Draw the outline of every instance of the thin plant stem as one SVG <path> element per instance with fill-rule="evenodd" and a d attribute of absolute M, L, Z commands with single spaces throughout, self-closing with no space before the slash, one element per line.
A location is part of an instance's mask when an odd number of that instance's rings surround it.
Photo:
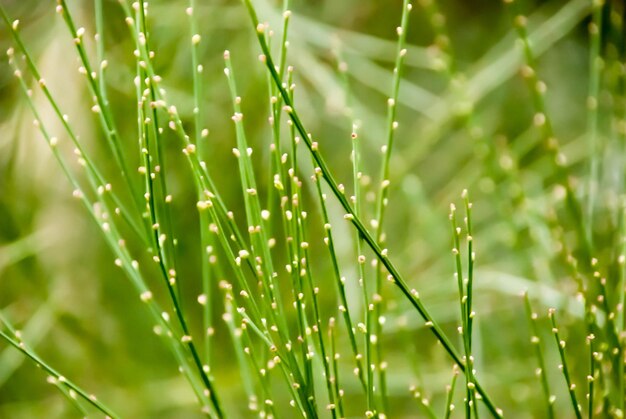
<path fill-rule="evenodd" d="M 336 398 L 336 406 L 330 408 L 336 408 L 338 416 L 344 418 L 343 390 L 341 388 L 339 368 L 338 362 L 339 354 L 337 351 L 335 333 L 335 319 L 331 317 L 328 323 L 328 331 L 330 343 L 330 353 L 329 355 L 332 361 L 333 375 L 332 379 Z"/>
<path fill-rule="evenodd" d="M 589 347 L 589 373 L 587 377 L 588 386 L 587 388 L 588 410 L 588 418 L 593 418 L 594 412 L 594 401 L 595 383 L 597 376 L 596 370 L 597 358 L 598 354 L 595 350 L 594 342 L 595 336 L 590 332 L 587 337 L 587 344 Z"/>
<path fill-rule="evenodd" d="M 559 353 L 561 362 L 560 367 L 566 382 L 571 402 L 575 415 L 578 419 L 582 419 L 581 407 L 577 399 L 574 385 L 571 378 L 565 352 L 565 341 L 560 338 L 555 316 L 555 309 L 550 309 L 548 313 L 552 326 L 552 330 Z"/>
<path fill-rule="evenodd" d="M 455 260 L 456 271 L 455 276 L 457 280 L 459 299 L 459 303 L 461 310 L 461 331 L 465 356 L 465 360 L 467 367 L 464 372 L 466 380 L 466 388 L 465 409 L 466 417 L 471 418 L 472 412 L 477 413 L 476 407 L 475 388 L 475 380 L 473 370 L 473 359 L 471 347 L 471 328 L 470 323 L 473 316 L 471 312 L 471 297 L 472 286 L 469 275 L 473 273 L 473 258 L 471 228 L 471 215 L 468 211 L 471 207 L 467 195 L 467 191 L 463 190 L 462 197 L 465 200 L 466 212 L 465 222 L 468 229 L 468 247 L 470 264 L 468 268 L 468 279 L 464 276 L 461 252 L 461 235 L 462 229 L 458 226 L 456 218 L 456 206 L 451 203 L 450 210 L 450 216 L 454 245 L 452 250 Z"/>
<path fill-rule="evenodd" d="M 358 268 L 357 267 L 359 285 L 362 289 L 364 314 L 365 324 L 360 327 L 365 337 L 364 345 L 365 349 L 365 367 L 367 411 L 367 416 L 380 414 L 377 410 L 374 394 L 374 373 L 373 369 L 374 345 L 373 339 L 377 339 L 375 332 L 373 334 L 373 324 L 372 318 L 374 314 L 374 306 L 370 298 L 365 268 L 366 257 L 363 253 L 363 241 L 358 231 L 355 231 L 355 238 Z M 353 171 L 353 186 L 354 190 L 353 203 L 355 216 L 360 217 L 362 202 L 360 187 L 361 172 L 360 169 L 360 156 L 358 144 L 358 140 L 357 126 L 354 124 L 351 136 L 352 138 L 352 151 L 351 156 Z"/>
<path fill-rule="evenodd" d="M 413 393 L 413 398 L 417 400 L 420 408 L 428 418 L 432 419 L 436 419 L 438 417 L 430 404 L 430 402 L 427 398 L 423 396 L 422 392 L 416 388 L 412 388 L 411 390 Z"/>
<path fill-rule="evenodd" d="M 594 208 L 597 204 L 596 201 L 599 188 L 599 162 L 600 154 L 598 130 L 598 117 L 599 93 L 603 63 L 600 50 L 601 39 L 601 35 L 600 31 L 603 23 L 603 1 L 592 0 L 592 20 L 588 28 L 590 39 L 589 66 L 590 72 L 589 87 L 587 101 L 587 128 L 589 139 L 589 153 L 590 157 L 589 166 L 589 179 L 587 199 L 587 236 L 589 241 L 593 244 L 593 239 L 592 228 L 594 224 Z"/>
<path fill-rule="evenodd" d="M 97 399 L 95 395 L 88 393 L 73 382 L 67 379 L 38 356 L 35 351 L 22 342 L 17 332 L 4 317 L 0 312 L 0 323 L 4 324 L 11 332 L 13 337 L 1 330 L 0 331 L 0 337 L 35 363 L 40 368 L 47 372 L 52 379 L 48 380 L 57 386 L 80 411 L 84 410 L 77 403 L 75 396 L 76 394 L 83 400 L 108 417 L 113 418 L 119 418 L 119 416 L 103 403 Z"/>
<path fill-rule="evenodd" d="M 450 419 L 453 409 L 454 411 L 454 406 L 453 401 L 456 384 L 458 376 L 458 369 L 456 364 L 453 369 L 452 379 L 450 384 L 446 388 L 446 397 L 444 417 L 446 419 Z"/>
<path fill-rule="evenodd" d="M 357 375 L 364 391 L 367 391 L 367 385 L 365 379 L 363 364 L 360 356 L 357 342 L 354 330 L 354 324 L 351 313 L 348 306 L 345 284 L 345 278 L 341 276 L 338 260 L 333 237 L 332 227 L 330 223 L 326 201 L 326 196 L 323 192 L 318 172 L 314 177 L 318 199 L 320 203 L 325 235 L 324 240 L 328 250 L 329 257 L 331 261 L 335 283 L 337 288 L 339 299 L 339 303 L 338 310 L 344 321 L 346 331 L 348 335 L 353 357 L 356 367 Z"/>
<path fill-rule="evenodd" d="M 200 64 L 199 53 L 201 38 L 198 28 L 195 0 L 189 0 L 186 11 L 190 24 L 190 31 L 193 83 L 194 113 L 194 123 L 195 143 L 198 148 L 198 154 L 204 157 L 207 153 L 207 139 L 209 131 L 204 124 L 203 85 L 202 78 L 204 67 Z M 211 365 L 211 335 L 209 331 L 213 329 L 212 316 L 212 269 L 216 264 L 211 262 L 216 257 L 213 253 L 213 242 L 209 233 L 210 218 L 206 212 L 199 211 L 200 237 L 201 271 L 203 293 L 201 298 L 203 303 L 204 355 L 206 364 Z M 201 185 L 195 181 L 198 202 L 203 199 L 203 190 Z"/>
<path fill-rule="evenodd" d="M 519 12 L 515 1 L 505 0 L 514 16 L 514 25 L 521 43 L 526 65 L 522 69 L 522 75 L 526 79 L 529 90 L 532 96 L 535 114 L 533 118 L 533 123 L 540 133 L 544 144 L 544 148 L 548 152 L 557 168 L 558 176 L 557 180 L 565 190 L 566 200 L 566 205 L 574 220 L 581 250 L 583 254 L 580 260 L 588 271 L 593 248 L 590 239 L 587 234 L 586 224 L 583 215 L 582 205 L 567 175 L 567 158 L 562 152 L 545 102 L 546 84 L 539 77 L 537 73 L 536 57 L 528 35 L 527 24 L 528 18 Z"/>
<path fill-rule="evenodd" d="M 537 324 L 538 315 L 533 311 L 528 293 L 526 291 L 523 296 L 526 315 L 532 334 L 530 341 L 534 349 L 538 364 L 538 368 L 535 371 L 540 380 L 543 394 L 546 404 L 547 418 L 552 419 L 555 417 L 554 404 L 555 399 L 550 390 L 545 362 L 544 353 L 541 344 L 541 340 Z"/>
<path fill-rule="evenodd" d="M 329 360 L 329 353 L 323 338 L 323 327 L 322 323 L 320 305 L 318 297 L 320 290 L 314 283 L 313 277 L 311 273 L 311 266 L 309 263 L 310 258 L 308 240 L 306 234 L 306 228 L 305 223 L 308 218 L 301 217 L 300 221 L 302 224 L 302 236 L 301 246 L 304 256 L 303 261 L 305 262 L 302 267 L 305 271 L 306 276 L 313 307 L 313 320 L 314 324 L 313 329 L 314 334 L 317 338 L 317 342 L 320 350 L 320 356 L 323 368 L 329 401 L 330 410 L 332 418 L 337 418 L 336 404 L 336 395 L 333 387 L 331 366 Z"/>
<path fill-rule="evenodd" d="M 235 352 L 239 367 L 239 372 L 242 379 L 243 386 L 248 398 L 249 409 L 253 411 L 257 408 L 258 398 L 254 389 L 254 385 L 252 381 L 252 373 L 248 363 L 247 359 L 251 360 L 253 371 L 260 371 L 253 361 L 251 348 L 244 345 L 242 337 L 243 331 L 235 326 L 235 318 L 236 315 L 233 302 L 234 298 L 230 289 L 230 284 L 224 283 L 219 287 L 224 293 L 224 303 L 225 311 L 223 317 L 229 331 Z"/>
<path fill-rule="evenodd" d="M 398 38 L 396 49 L 396 56 L 392 81 L 391 94 L 388 100 L 386 130 L 386 142 L 383 148 L 384 153 L 382 162 L 380 187 L 376 203 L 376 211 L 374 220 L 375 228 L 374 236 L 379 243 L 384 243 L 384 235 L 383 230 L 385 211 L 389 201 L 390 165 L 394 141 L 398 125 L 396 119 L 398 98 L 402 76 L 403 65 L 407 52 L 405 48 L 408 29 L 410 12 L 413 6 L 411 0 L 403 0 L 401 22 L 396 30 Z M 374 303 L 374 333 L 377 338 L 375 346 L 382 409 L 387 411 L 388 405 L 385 363 L 383 359 L 381 340 L 382 342 L 383 324 L 378 320 L 382 317 L 383 303 L 383 291 L 382 287 L 384 274 L 382 267 L 376 265 L 375 295 L 382 297 Z"/>

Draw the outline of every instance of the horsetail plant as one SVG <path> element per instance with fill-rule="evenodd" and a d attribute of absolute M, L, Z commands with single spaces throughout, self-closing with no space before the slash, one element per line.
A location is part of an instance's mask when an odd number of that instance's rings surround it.
<path fill-rule="evenodd" d="M 527 291 L 523 295 L 527 318 L 531 329 L 531 335 L 530 342 L 533 346 L 537 358 L 538 366 L 535 371 L 540 380 L 544 397 L 546 402 L 547 416 L 550 418 L 554 418 L 554 408 L 555 396 L 551 393 L 547 375 L 545 359 L 541 344 L 542 342 L 539 333 L 539 329 L 537 324 L 538 314 L 532 310 L 530 299 Z"/>
<path fill-rule="evenodd" d="M 405 281 L 389 258 L 386 250 L 381 247 L 369 232 L 346 198 L 341 192 L 338 185 L 314 143 L 309 136 L 292 104 L 289 94 L 282 84 L 273 62 L 267 43 L 264 36 L 265 30 L 264 25 L 260 24 L 253 6 L 249 0 L 244 0 L 249 12 L 253 26 L 257 32 L 257 38 L 263 53 L 263 59 L 285 103 L 285 109 L 313 157 L 327 184 L 346 212 L 344 218 L 353 224 L 361 236 L 390 274 L 392 280 L 409 300 L 455 362 L 461 369 L 465 370 L 465 365 L 445 334 L 429 313 L 421 301 L 418 292 L 409 288 Z M 495 406 L 483 388 L 478 383 L 476 387 L 488 409 L 496 416 L 501 416 L 501 412 Z"/>
<path fill-rule="evenodd" d="M 550 29 L 589 15 L 589 77 L 586 106 L 588 150 L 584 183 L 576 181 L 578 162 L 564 158 L 570 145 L 557 142 L 558 119 L 551 115 L 538 60 L 539 52 L 518 0 L 506 0 L 520 47 L 521 72 L 531 92 L 532 124 L 541 138 L 522 145 L 499 140 L 477 104 L 489 90 L 467 80 L 462 57 L 451 45 L 456 32 L 436 0 L 402 0 L 394 39 L 386 41 L 347 31 L 339 33 L 349 41 L 339 49 L 320 23 L 292 12 L 291 1 L 242 0 L 237 6 L 188 1 L 179 12 L 187 28 L 180 36 L 187 47 L 170 57 L 160 42 L 161 16 L 179 6 L 167 3 L 94 0 L 92 26 L 64 0 L 56 0 L 56 11 L 72 41 L 91 117 L 102 135 L 103 151 L 94 152 L 84 139 L 78 123 L 65 113 L 60 96 L 46 82 L 16 20 L 0 4 L 0 13 L 13 43 L 6 56 L 39 132 L 111 252 L 115 266 L 127 277 L 163 347 L 172 354 L 168 366 L 177 367 L 202 415 L 219 418 L 253 415 L 260 417 L 393 417 L 405 412 L 399 397 L 428 417 L 452 417 L 456 410 L 467 418 L 504 417 L 500 404 L 512 403 L 495 384 L 499 368 L 476 368 L 476 359 L 485 359 L 482 342 L 511 352 L 505 339 L 490 343 L 475 322 L 475 312 L 492 293 L 513 294 L 516 282 L 489 284 L 487 271 L 498 262 L 504 246 L 480 248 L 480 265 L 474 258 L 484 232 L 500 237 L 498 223 L 484 222 L 494 208 L 473 209 L 462 170 L 442 195 L 461 192 L 461 211 L 452 203 L 449 212 L 455 283 L 434 284 L 438 244 L 427 241 L 425 248 L 395 245 L 395 229 L 431 224 L 430 229 L 445 231 L 445 213 L 439 208 L 426 214 L 428 203 L 417 175 L 396 179 L 395 160 L 402 161 L 404 132 L 423 134 L 424 142 L 409 149 L 433 147 L 433 139 L 461 128 L 439 146 L 455 165 L 448 147 L 465 147 L 454 140 L 469 140 L 482 167 L 471 176 L 494 178 L 476 187 L 480 199 L 507 195 L 493 182 L 511 183 L 520 189 L 514 196 L 520 207 L 540 206 L 505 224 L 517 226 L 521 241 L 533 242 L 527 272 L 545 272 L 551 280 L 541 292 L 525 291 L 523 302 L 541 388 L 534 397 L 545 399 L 547 417 L 559 417 L 566 390 L 576 417 L 624 416 L 624 326 L 626 226 L 623 204 L 618 198 L 604 205 L 601 187 L 609 170 L 603 159 L 608 118 L 613 139 L 624 139 L 624 73 L 620 68 L 626 49 L 618 39 L 625 29 L 622 5 L 590 0 L 585 13 L 579 3 L 561 8 L 566 17 L 545 23 Z M 42 370 L 80 416 L 122 417 L 122 406 L 113 410 L 60 373 L 24 341 L 11 320 L 0 311 L 0 338 Z M 349 117 L 332 120 L 341 131 L 331 149 L 325 131 L 307 130 L 321 111 L 308 92 L 311 73 L 307 63 L 327 61 L 325 41 L 333 46 L 338 69 L 321 69 L 333 89 L 343 81 Z M 364 63 L 364 70 L 382 69 L 371 50 L 359 55 L 358 44 L 389 49 L 377 58 L 391 68 L 383 72 L 391 85 L 374 89 L 385 94 L 385 115 L 379 120 L 360 114 L 358 85 L 354 88 L 348 62 Z M 259 68 L 238 69 L 238 61 L 248 58 L 235 36 L 225 45 L 209 36 L 208 13 L 240 13 L 253 27 Z M 547 311 L 560 362 L 558 375 L 549 368 L 548 346 L 541 343 L 541 325 L 528 296 L 577 321 L 570 327 L 584 329 L 587 345 L 582 352 L 575 344 L 578 335 L 559 330 L 553 309 Z M 535 190 L 526 190 L 524 160 L 540 147 L 549 156 L 549 173 L 541 180 L 555 191 L 545 199 Z M 131 43 L 132 59 L 129 69 L 120 64 L 109 26 L 108 7 L 115 7 Z M 416 365 L 422 352 L 446 365 L 444 373 L 425 364 L 427 376 L 405 390 L 407 360 Z M 426 107 L 421 114 L 434 120 L 432 132 L 424 133 L 403 118 L 401 104 Z M 163 59 L 177 63 L 182 56 L 189 79 L 189 92 L 182 92 L 171 83 Z M 435 44 L 423 49 L 411 44 L 422 28 L 409 26 L 419 11 L 427 21 Z M 118 95 L 128 89 L 136 122 L 129 129 L 118 116 Z M 448 93 L 425 90 L 410 80 L 421 71 L 431 71 Z M 220 78 L 211 78 L 214 63 L 204 55 L 213 44 L 221 46 Z M 397 223 L 391 210 L 395 203 L 417 203 L 408 218 Z M 217 85 L 224 88 L 230 104 L 226 107 L 206 100 Z M 460 318 L 432 296 L 457 297 Z M 213 117 L 229 120 L 230 129 L 208 131 Z M 266 81 L 259 101 L 253 73 L 260 68 Z M 556 281 L 563 275 L 578 291 L 574 299 Z M 350 149 L 350 170 L 335 170 L 335 159 L 348 159 L 344 146 Z M 485 327 L 502 321 L 485 306 Z M 514 278 L 530 288 L 545 286 L 520 274 Z M 575 390 L 586 374 L 586 405 Z M 553 375 L 563 378 L 568 388 L 550 388 Z M 393 347 L 403 337 L 402 345 L 419 348 L 419 355 Z M 432 355 L 421 332 L 435 337 Z M 370 150 L 379 148 L 382 153 L 370 167 Z M 561 198 L 570 218 L 561 221 L 559 214 Z M 219 155 L 222 145 L 233 152 L 226 160 Z M 463 410 L 454 407 L 462 392 Z M 571 360 L 584 351 L 582 364 Z M 425 279 L 412 277 L 422 267 Z M 616 180 L 611 193 L 624 189 Z M 379 169 L 377 180 L 367 174 Z M 370 136 L 381 140 L 374 148 Z M 273 24 L 261 21 L 259 11 Z M 194 272 L 189 260 L 200 264 Z M 564 335 L 571 342 L 566 353 Z"/>
<path fill-rule="evenodd" d="M 73 194 L 77 198 L 82 201 L 90 214 L 99 226 L 107 242 L 116 253 L 115 264 L 124 269 L 129 276 L 142 301 L 148 303 L 150 313 L 158 325 L 159 330 L 163 329 L 167 330 L 168 342 L 185 371 L 189 372 L 187 362 L 182 355 L 180 347 L 180 342 L 172 332 L 165 312 L 153 301 L 151 292 L 138 271 L 139 263 L 131 257 L 119 232 L 109 218 L 111 214 L 119 214 L 120 210 L 110 210 L 107 201 L 103 199 L 91 200 L 80 184 L 62 155 L 57 151 L 58 139 L 50 134 L 30 97 L 29 90 L 23 79 L 21 71 L 15 66 L 15 73 L 26 96 L 35 117 L 35 126 L 39 128 L 42 134 L 47 141 L 69 180 L 75 188 Z M 79 165 L 87 168 L 88 177 L 91 181 L 91 196 L 95 193 L 102 196 L 111 191 L 109 184 L 105 184 L 97 170 L 91 165 L 80 148 L 76 148 Z M 50 94 L 42 78 L 38 77 L 39 83 L 46 96 L 62 121 L 64 126 L 75 145 L 79 142 L 67 122 L 67 118 L 63 115 Z M 36 69 L 17 33 L 17 25 L 10 24 L 14 35 L 27 63 L 37 76 Z M 16 63 L 13 59 L 14 51 L 9 49 L 8 54 L 11 62 Z M 10 22 L 3 9 L 0 9 L 5 22 Z M 194 389 L 198 390 L 197 384 L 193 383 Z M 100 185 L 96 187 L 96 181 L 100 181 Z"/>
<path fill-rule="evenodd" d="M 473 243 L 471 217 L 471 203 L 469 202 L 467 190 L 464 190 L 461 195 L 465 202 L 465 210 L 466 212 L 465 223 L 467 231 L 467 276 L 464 272 L 461 251 L 461 236 L 462 228 L 458 226 L 456 216 L 456 207 L 452 203 L 450 207 L 450 218 L 454 243 L 452 251 L 455 258 L 455 263 L 456 269 L 455 276 L 457 281 L 461 312 L 461 325 L 459 329 L 463 339 L 463 346 L 465 354 L 464 358 L 467 366 L 465 369 L 466 387 L 466 395 L 465 402 L 466 412 L 466 417 L 471 418 L 472 413 L 477 418 L 478 414 L 475 391 L 476 381 L 474 375 L 472 348 L 472 329 L 473 319 L 475 314 L 472 309 L 473 268 L 475 255 L 473 251 Z"/>
<path fill-rule="evenodd" d="M 390 173 L 390 163 L 394 140 L 398 126 L 397 116 L 397 105 L 404 61 L 407 51 L 405 47 L 409 23 L 409 18 L 413 5 L 411 1 L 404 0 L 402 6 L 401 24 L 396 29 L 398 38 L 396 50 L 396 60 L 394 66 L 391 93 L 387 103 L 386 142 L 382 147 L 383 157 L 381 172 L 380 187 L 377 198 L 375 217 L 370 223 L 375 229 L 374 236 L 379 243 L 383 244 L 385 236 L 383 231 L 385 210 L 389 203 Z M 384 300 L 383 295 L 383 281 L 384 273 L 381 266 L 377 264 L 376 268 L 375 295 L 379 297 L 374 303 L 375 336 L 383 336 L 382 324 L 380 320 L 382 316 Z M 378 340 L 375 346 L 378 369 L 378 378 L 381 395 L 382 406 L 388 408 L 387 394 L 386 371 L 380 340 Z"/>
<path fill-rule="evenodd" d="M 552 309 L 548 312 L 552 326 L 552 331 L 558 348 L 561 364 L 559 364 L 559 368 L 562 372 L 566 382 L 574 412 L 577 418 L 582 418 L 581 406 L 577 398 L 575 390 L 576 386 L 572 381 L 565 352 L 566 342 L 559 337 L 559 330 L 555 318 L 555 310 Z"/>

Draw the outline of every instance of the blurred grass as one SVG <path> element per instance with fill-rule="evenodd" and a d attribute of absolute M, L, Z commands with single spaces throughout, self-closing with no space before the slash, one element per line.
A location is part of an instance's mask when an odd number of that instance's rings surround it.
<path fill-rule="evenodd" d="M 540 417 L 543 411 L 520 293 L 527 288 L 538 312 L 554 306 L 565 311 L 559 318 L 570 342 L 568 355 L 575 360 L 587 360 L 581 305 L 573 299 L 577 289 L 559 255 L 560 240 L 548 222 L 556 208 L 557 222 L 566 220 L 553 180 L 556 170 L 541 149 L 539 135 L 532 130 L 532 100 L 518 72 L 523 61 L 509 15 L 503 5 L 488 1 L 441 1 L 440 6 L 449 31 L 458 71 L 451 86 L 436 66 L 446 56 L 433 45 L 433 33 L 418 4 L 408 36 L 410 44 L 399 101 L 399 127 L 392 164 L 390 204 L 386 227 L 390 252 L 445 330 L 455 334 L 458 312 L 447 210 L 465 187 L 473 193 L 477 263 L 475 286 L 477 369 L 497 403 L 514 417 Z M 71 194 L 70 189 L 32 123 L 5 59 L 0 62 L 0 233 L 0 306 L 44 358 L 115 407 L 125 417 L 196 417 L 194 399 L 169 354 L 155 335 L 138 299 L 126 290 L 126 281 L 112 263 L 112 255 Z M 379 150 L 384 141 L 384 121 L 401 1 L 295 1 L 289 61 L 296 69 L 298 110 L 319 142 L 340 182 L 351 184 L 349 164 L 351 117 L 362 121 L 363 171 L 375 178 L 379 170 Z M 223 76 L 223 49 L 231 50 L 242 98 L 248 137 L 256 151 L 258 179 L 267 179 L 264 155 L 268 143 L 266 78 L 243 5 L 230 1 L 211 1 L 199 6 L 205 83 L 204 98 L 211 154 L 204 156 L 229 207 L 242 212 L 235 160 L 230 158 L 234 141 L 227 84 Z M 548 87 L 547 105 L 573 177 L 585 176 L 587 154 L 586 115 L 589 1 L 525 1 L 522 8 L 529 13 L 528 30 L 539 57 L 537 70 Z M 0 0 L 11 16 L 20 18 L 23 35 L 46 79 L 89 149 L 98 155 L 104 141 L 91 112 L 86 85 L 79 76 L 71 39 L 50 2 Z M 390 302 L 385 347 L 389 347 L 389 381 L 394 417 L 415 417 L 418 404 L 411 400 L 410 385 L 419 385 L 436 406 L 442 406 L 452 367 L 405 302 L 399 299 Z M 151 40 L 157 53 L 156 69 L 185 123 L 192 124 L 193 106 L 186 1 L 154 1 L 150 3 Z M 44 377 L 9 348 L 0 347 L 0 417 L 73 417 L 78 413 L 45 383 Z M 105 2 L 110 95 L 117 123 L 128 150 L 135 148 L 134 60 L 123 16 L 115 1 Z M 247 417 L 234 356 L 223 327 L 218 331 L 215 372 L 226 405 L 238 410 L 231 417 Z M 177 197 L 177 215 L 190 211 L 196 198 L 176 142 L 164 144 L 174 171 L 168 174 L 172 194 Z M 196 216 L 175 218 L 178 231 L 190 233 L 180 237 L 181 277 L 199 277 Z M 546 355 L 560 418 L 570 415 L 565 386 L 559 381 L 557 350 L 551 346 Z M 610 256 L 615 225 L 604 224 L 601 212 L 597 245 L 599 256 Z M 623 156 L 613 156 L 607 148 L 605 182 L 622 183 Z M 70 3 L 81 25 L 93 33 L 93 6 L 77 1 Z M 347 259 L 351 253 L 353 234 L 337 220 L 338 246 Z M 346 107 L 336 50 L 348 65 L 351 111 Z M 259 12 L 279 28 L 280 9 L 270 1 L 257 1 Z M 482 141 L 477 141 L 466 132 L 467 109 L 480 125 Z M 186 301 L 194 301 L 201 290 L 200 280 L 182 285 Z M 314 253 L 319 277 L 331 272 L 321 256 Z M 10 47 L 7 29 L 0 27 L 0 50 Z M 582 361 L 574 366 L 575 377 L 582 385 L 585 372 Z M 332 220 L 341 219 L 341 210 L 332 205 Z M 103 162 L 107 176 L 116 177 L 112 167 Z M 406 365 L 407 354 L 417 354 L 414 364 Z M 546 320 L 544 341 L 552 342 Z M 199 315 L 191 320 L 194 328 L 200 327 Z M 565 225 L 566 242 L 574 229 Z M 327 295 L 325 305 L 336 304 Z"/>

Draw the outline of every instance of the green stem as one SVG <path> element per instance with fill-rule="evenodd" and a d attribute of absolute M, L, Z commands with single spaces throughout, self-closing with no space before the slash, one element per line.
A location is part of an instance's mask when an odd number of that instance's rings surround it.
<path fill-rule="evenodd" d="M 565 341 L 560 339 L 558 329 L 555 318 L 555 309 L 549 309 L 549 315 L 552 326 L 552 330 L 559 353 L 561 361 L 561 365 L 560 366 L 566 382 L 572 406 L 577 419 L 582 419 L 581 408 L 575 392 L 575 386 L 572 381 L 571 378 L 568 365 L 565 354 Z"/>
<path fill-rule="evenodd" d="M 82 399 L 107 416 L 113 418 L 119 418 L 120 416 L 115 413 L 109 408 L 101 402 L 94 396 L 89 394 L 71 381 L 64 377 L 57 371 L 36 355 L 35 352 L 22 343 L 14 339 L 6 333 L 0 330 L 0 337 L 13 347 L 32 360 L 37 365 L 53 377 L 55 381 L 55 384 L 58 384 L 60 389 L 64 386 L 70 389 L 80 396 Z M 7 324 L 3 318 L 0 318 L 0 322 Z"/>
<path fill-rule="evenodd" d="M 537 372 L 540 379 L 542 389 L 546 405 L 548 419 L 552 419 L 555 417 L 554 408 L 554 400 L 551 394 L 548 380 L 547 373 L 543 351 L 541 344 L 541 340 L 537 324 L 537 314 L 532 309 L 529 297 L 527 291 L 524 294 L 524 302 L 527 318 L 532 334 L 530 341 L 533 347 L 539 366 Z"/>

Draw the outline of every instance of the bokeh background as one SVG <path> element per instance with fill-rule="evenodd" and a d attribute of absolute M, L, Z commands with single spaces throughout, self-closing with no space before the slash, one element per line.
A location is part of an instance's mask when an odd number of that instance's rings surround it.
<path fill-rule="evenodd" d="M 437 38 L 425 10 L 418 1 L 411 16 L 408 53 L 401 89 L 387 227 L 388 246 L 395 262 L 445 329 L 453 333 L 459 318 L 448 214 L 450 202 L 460 203 L 460 192 L 467 187 L 474 203 L 475 242 L 477 257 L 475 288 L 476 332 L 476 369 L 495 401 L 512 417 L 541 417 L 544 411 L 520 293 L 528 289 L 537 310 L 544 315 L 548 307 L 559 308 L 576 380 L 583 383 L 586 354 L 580 307 L 575 298 L 576 286 L 559 257 L 561 239 L 573 229 L 562 212 L 562 192 L 553 183 L 556 167 L 541 147 L 540 135 L 534 128 L 532 98 L 519 71 L 523 62 L 510 15 L 500 1 L 438 1 L 449 36 L 449 44 Z M 198 416 L 194 397 L 165 347 L 153 333 L 149 319 L 86 212 L 72 196 L 71 188 L 36 129 L 5 57 L 0 62 L 0 308 L 44 359 L 127 417 L 176 418 Z M 353 120 L 360 121 L 364 172 L 377 180 L 385 134 L 386 101 L 390 91 L 401 0 L 294 0 L 288 62 L 295 67 L 297 107 L 309 130 L 313 132 L 339 181 L 351 184 L 350 135 Z M 204 96 L 211 155 L 204 156 L 229 206 L 241 214 L 241 192 L 231 148 L 235 145 L 227 83 L 223 73 L 223 50 L 230 49 L 244 106 L 248 136 L 254 146 L 259 179 L 268 180 L 266 152 L 271 136 L 268 125 L 267 76 L 257 57 L 259 50 L 245 9 L 239 1 L 208 0 L 197 7 L 202 37 L 201 61 L 204 66 Z M 547 105 L 572 177 L 581 178 L 587 170 L 586 101 L 589 79 L 589 1 L 583 0 L 522 1 L 519 6 L 528 16 L 528 30 L 538 55 L 538 73 L 547 86 Z M 49 86 L 94 157 L 103 149 L 103 136 L 90 109 L 89 94 L 70 37 L 52 1 L 0 0 L 9 14 L 20 21 L 21 32 Z M 394 417 L 419 417 L 424 414 L 409 388 L 414 385 L 441 412 L 452 365 L 405 301 L 389 288 L 395 299 L 388 308 L 389 383 Z M 193 96 L 186 1 L 150 1 L 150 27 L 157 71 L 186 123 L 192 124 Z M 0 418 L 73 417 L 78 415 L 36 367 L 0 341 Z M 131 150 L 136 143 L 133 46 L 116 1 L 105 1 L 109 94 L 123 139 Z M 191 303 L 199 291 L 198 221 L 193 203 L 194 189 L 177 143 L 173 140 L 165 146 L 171 157 L 170 189 L 177 198 L 175 222 L 181 239 L 180 255 L 186 281 L 181 288 Z M 234 357 L 224 330 L 218 329 L 214 376 L 233 417 L 248 417 Z M 621 188 L 619 145 L 610 133 L 605 133 L 602 184 Z M 570 412 L 555 347 L 545 349 L 559 412 Z M 354 236 L 347 226 L 337 232 L 347 276 L 352 276 Z M 94 33 L 93 3 L 73 0 L 70 4 L 79 25 Z M 281 4 L 256 0 L 261 18 L 278 28 Z M 598 235 L 611 235 L 611 217 L 599 211 Z M 0 24 L 0 51 L 10 47 L 10 33 Z M 319 262 L 313 262 L 322 278 L 331 268 L 318 250 Z M 603 47 L 608 55 L 620 52 L 609 38 Z M 339 60 L 348 64 L 345 78 L 337 69 Z M 601 194 L 611 209 L 616 196 Z M 598 247 L 609 255 L 611 238 Z M 442 62 L 451 64 L 452 74 L 442 70 Z M 549 327 L 544 323 L 545 340 L 550 343 Z M 608 93 L 600 97 L 610 105 L 613 97 Z"/>

